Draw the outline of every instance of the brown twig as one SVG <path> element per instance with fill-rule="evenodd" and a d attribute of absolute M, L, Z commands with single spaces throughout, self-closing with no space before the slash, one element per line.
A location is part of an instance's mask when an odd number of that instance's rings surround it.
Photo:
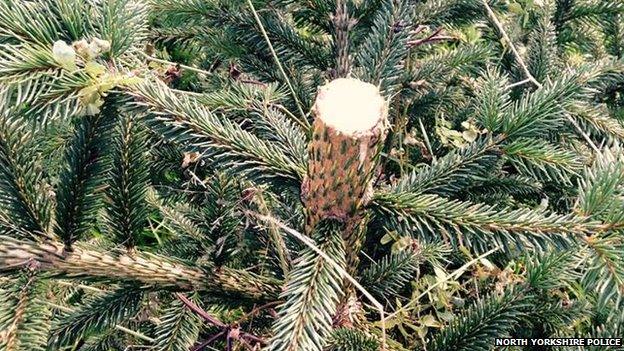
<path fill-rule="evenodd" d="M 427 28 L 429 27 L 422 25 L 418 25 L 414 30 L 410 31 L 410 35 L 414 36 L 418 34 Z"/>
<path fill-rule="evenodd" d="M 267 84 L 263 82 L 257 80 L 251 79 L 240 79 L 238 80 L 242 83 L 248 84 L 257 85 L 264 87 L 267 87 Z"/>
<path fill-rule="evenodd" d="M 191 351 L 200 351 L 204 349 L 204 348 L 212 343 L 224 335 L 226 331 L 224 330 L 223 330 L 208 339 L 202 342 L 198 345 L 192 348 Z"/>
<path fill-rule="evenodd" d="M 227 325 L 205 311 L 200 307 L 191 301 L 184 295 L 181 293 L 176 293 L 175 295 L 185 306 L 208 322 L 218 327 L 223 328 L 227 327 Z"/>
<path fill-rule="evenodd" d="M 248 345 L 247 340 L 264 345 L 268 344 L 265 340 L 252 334 L 242 331 L 240 331 L 238 326 L 232 326 L 224 323 L 204 310 L 186 297 L 183 293 L 175 293 L 176 297 L 188 308 L 195 313 L 211 324 L 222 329 L 222 332 L 230 339 L 236 339 Z"/>
<path fill-rule="evenodd" d="M 407 44 L 410 47 L 414 47 L 419 46 L 425 44 L 441 41 L 447 40 L 451 40 L 456 39 L 455 37 L 451 36 L 444 35 L 440 35 L 440 34 L 443 30 L 443 28 L 441 27 L 437 29 L 431 34 L 425 38 L 421 39 L 417 39 L 408 41 Z M 418 32 L 422 31 L 423 30 L 419 30 Z"/>
<path fill-rule="evenodd" d="M 282 301 L 273 301 L 254 308 L 249 312 L 241 317 L 237 322 L 238 324 L 242 324 L 244 322 L 249 318 L 255 315 L 261 311 L 270 307 L 276 306 L 282 303 Z"/>

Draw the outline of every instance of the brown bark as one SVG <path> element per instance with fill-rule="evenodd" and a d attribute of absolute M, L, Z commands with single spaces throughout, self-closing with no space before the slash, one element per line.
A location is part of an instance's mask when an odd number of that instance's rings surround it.
<path fill-rule="evenodd" d="M 352 119 L 356 124 L 358 116 L 324 116 L 323 112 L 329 109 L 320 107 L 329 94 L 336 93 L 332 86 L 335 82 L 348 80 L 347 86 L 369 85 L 354 79 L 336 79 L 320 89 L 313 111 L 315 118 L 313 125 L 313 132 L 308 151 L 309 157 L 307 174 L 302 186 L 302 194 L 308 217 L 307 228 L 308 235 L 321 218 L 334 218 L 346 222 L 368 201 L 370 192 L 371 183 L 378 154 L 380 142 L 385 136 L 387 124 L 387 106 L 384 102 L 378 105 L 378 111 L 374 111 L 377 118 L 376 123 L 372 127 L 360 130 L 351 129 L 347 131 L 339 129 L 332 124 L 333 120 L 342 117 Z M 344 101 L 345 104 L 355 104 L 359 102 L 356 97 L 355 101 Z M 363 100 L 371 96 L 363 96 Z"/>
<path fill-rule="evenodd" d="M 312 138 L 308 150 L 308 170 L 302 186 L 302 197 L 306 210 L 306 233 L 310 235 L 321 220 L 327 218 L 337 219 L 346 223 L 342 235 L 346 250 L 346 271 L 353 276 L 359 262 L 359 253 L 366 230 L 368 216 L 360 210 L 369 201 L 372 194 L 372 183 L 379 154 L 386 134 L 388 106 L 379 93 L 378 89 L 369 84 L 348 78 L 335 80 L 321 87 L 312 111 L 315 117 Z M 361 306 L 357 301 L 354 287 L 345 280 L 344 284 L 345 292 L 333 321 L 336 326 L 353 326 L 362 316 Z"/>

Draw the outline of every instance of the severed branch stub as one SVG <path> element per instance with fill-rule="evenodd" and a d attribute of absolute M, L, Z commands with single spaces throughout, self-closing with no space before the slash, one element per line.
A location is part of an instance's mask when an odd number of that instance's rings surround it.
<path fill-rule="evenodd" d="M 335 234 L 319 223 L 325 220 L 333 220 L 341 223 L 340 228 L 344 250 L 344 260 L 339 263 L 315 246 L 311 239 L 294 231 L 288 231 L 308 245 L 310 249 L 320 256 L 315 265 L 325 260 L 342 275 L 343 282 L 340 287 L 334 286 L 340 300 L 335 301 L 336 313 L 331 312 L 333 328 L 358 324 L 361 314 L 361 304 L 357 304 L 356 288 L 371 300 L 380 313 L 382 334 L 381 343 L 385 346 L 385 314 L 381 305 L 352 278 L 357 264 L 367 216 L 360 210 L 372 198 L 372 185 L 378 159 L 388 126 L 387 118 L 388 110 L 388 103 L 381 95 L 377 86 L 351 78 L 336 78 L 320 88 L 312 112 L 315 118 L 312 127 L 312 136 L 308 148 L 308 162 L 307 173 L 302 183 L 301 194 L 306 216 L 305 232 L 310 236 L 314 233 L 323 236 Z M 296 265 L 291 274 L 296 276 L 308 272 Z M 304 328 L 317 328 L 317 326 L 308 325 Z M 358 306 L 350 306 L 353 300 Z"/>
<path fill-rule="evenodd" d="M 380 94 L 378 87 L 352 78 L 338 78 L 321 87 L 312 111 L 315 117 L 312 138 L 308 150 L 308 172 L 302 186 L 302 199 L 306 207 L 308 220 L 307 229 L 309 234 L 320 220 L 324 218 L 333 218 L 346 222 L 370 199 L 371 182 L 381 145 L 386 133 L 388 106 L 386 101 Z"/>
<path fill-rule="evenodd" d="M 336 219 L 346 224 L 342 232 L 345 250 L 345 272 L 352 276 L 356 271 L 368 217 L 359 211 L 371 199 L 373 177 L 388 126 L 387 118 L 388 110 L 388 103 L 381 95 L 377 86 L 351 78 L 338 78 L 321 87 L 312 110 L 315 117 L 311 142 L 308 149 L 308 173 L 302 185 L 302 197 L 306 210 L 306 234 L 311 235 L 320 221 L 327 218 Z M 356 302 L 354 285 L 346 279 L 343 284 L 344 293 L 337 308 L 337 314 L 333 316 L 334 324 L 339 327 L 357 324 L 359 308 L 353 308 L 350 302 Z"/>

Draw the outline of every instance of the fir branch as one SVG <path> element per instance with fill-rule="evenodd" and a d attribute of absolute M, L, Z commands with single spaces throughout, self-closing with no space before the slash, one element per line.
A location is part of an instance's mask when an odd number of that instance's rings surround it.
<path fill-rule="evenodd" d="M 586 1 L 581 1 L 570 8 L 570 9 L 562 19 L 563 22 L 582 19 L 595 18 L 610 14 L 620 14 L 624 13 L 624 3 L 595 0 L 584 0 Z"/>
<path fill-rule="evenodd" d="M 489 205 L 451 200 L 434 195 L 419 195 L 406 192 L 384 192 L 375 194 L 371 207 L 375 211 L 377 220 L 384 220 L 388 228 L 413 231 L 426 239 L 435 234 L 442 232 L 446 240 L 450 240 L 456 246 L 464 245 L 481 252 L 495 243 L 509 249 L 527 247 L 540 247 L 547 243 L 553 243 L 559 246 L 569 246 L 574 240 L 574 236 L 580 233 L 588 233 L 600 227 L 596 222 L 589 222 L 584 218 L 571 215 L 563 215 L 539 212 L 524 208 L 516 209 L 502 208 Z"/>
<path fill-rule="evenodd" d="M 361 273 L 361 283 L 377 296 L 384 296 L 389 299 L 393 294 L 397 294 L 413 276 L 423 259 L 422 255 L 409 249 L 391 253 L 392 254 L 383 257 L 381 261 L 377 262 L 366 269 Z"/>
<path fill-rule="evenodd" d="M 106 149 L 104 141 L 104 137 L 110 127 L 110 114 L 100 114 L 95 116 L 85 116 L 77 121 L 73 137 L 65 149 L 64 164 L 60 174 L 56 192 L 55 225 L 55 234 L 62 239 L 68 249 L 90 229 L 96 216 L 100 198 L 101 189 L 97 189 L 102 183 L 105 166 L 103 158 Z"/>
<path fill-rule="evenodd" d="M 584 338 L 605 338 L 618 337 L 618 335 L 621 335 L 624 328 L 624 318 L 620 315 L 616 315 L 612 318 L 606 323 L 594 326 L 585 331 L 579 331 L 574 334 L 575 337 Z M 587 351 L 600 351 L 604 350 L 604 346 L 595 345 L 586 348 Z M 622 350 L 622 347 L 616 348 L 615 346 L 615 350 L 620 351 Z"/>
<path fill-rule="evenodd" d="M 620 233 L 608 233 L 603 235 L 589 236 L 584 238 L 584 242 L 593 254 L 588 256 L 588 266 L 582 280 L 588 291 L 598 291 L 602 300 L 620 299 L 624 294 L 624 259 L 621 254 L 624 249 L 624 241 Z"/>
<path fill-rule="evenodd" d="M 467 71 L 472 70 L 481 63 L 487 62 L 491 59 L 492 53 L 488 47 L 481 45 L 459 45 L 457 48 L 447 51 L 430 55 L 418 60 L 414 60 L 405 73 L 409 86 L 413 89 L 425 90 L 449 80 L 458 74 Z"/>
<path fill-rule="evenodd" d="M 198 337 L 201 327 L 201 320 L 197 315 L 193 313 L 179 300 L 175 300 L 165 311 L 160 323 L 156 329 L 156 350 L 161 351 L 168 351 L 187 350 L 194 344 Z M 191 299 L 197 301 L 198 296 L 194 295 Z"/>
<path fill-rule="evenodd" d="M 35 116 L 37 121 L 45 126 L 49 120 L 66 119 L 70 117 L 84 114 L 85 106 L 81 100 L 80 90 L 93 84 L 92 78 L 83 71 L 77 71 L 70 73 L 66 71 L 48 70 L 39 72 L 35 71 L 19 73 L 13 78 L 10 74 L 7 78 L 7 82 L 12 89 L 14 101 L 14 106 L 24 108 L 24 114 L 28 116 Z M 28 75 L 28 79 L 21 77 Z"/>
<path fill-rule="evenodd" d="M 153 190 L 149 190 L 146 195 L 146 201 L 160 212 L 163 217 L 163 221 L 168 223 L 166 225 L 171 225 L 178 235 L 178 236 L 183 237 L 187 236 L 199 241 L 204 241 L 211 238 L 203 231 L 201 227 L 190 218 L 187 215 L 184 211 L 164 203 Z"/>
<path fill-rule="evenodd" d="M 288 118 L 278 110 L 274 108 L 265 108 L 253 113 L 258 116 L 257 127 L 257 134 L 265 140 L 277 142 L 285 152 L 301 169 L 305 169 L 308 157 L 307 150 L 307 137 L 304 129 L 292 121 L 292 118 Z"/>
<path fill-rule="evenodd" d="M 81 348 L 81 351 L 108 351 L 116 349 L 121 349 L 125 348 L 121 334 L 118 329 L 112 329 L 105 332 L 99 334 L 88 339 Z"/>
<path fill-rule="evenodd" d="M 347 77 L 351 70 L 351 62 L 349 46 L 349 32 L 356 22 L 349 17 L 347 5 L 344 1 L 337 1 L 335 13 L 332 17 L 332 27 L 333 47 L 334 57 L 336 58 L 335 69 L 335 78 Z"/>
<path fill-rule="evenodd" d="M 267 223 L 267 230 L 269 234 L 269 238 L 279 259 L 280 267 L 284 276 L 288 274 L 291 269 L 292 263 L 292 257 L 280 230 L 274 223 Z M 258 207 L 258 211 L 261 215 L 270 216 L 272 215 L 273 206 L 271 194 L 267 192 L 261 191 L 258 195 L 254 196 L 253 200 Z"/>
<path fill-rule="evenodd" d="M 57 17 L 48 15 L 52 6 L 48 3 L 43 1 L 23 2 L 4 1 L 0 3 L 0 42 L 7 38 L 14 40 L 26 41 L 43 45 L 51 45 L 54 41 L 58 40 L 61 29 Z"/>
<path fill-rule="evenodd" d="M 18 45 L 0 44 L 0 81 L 5 82 L 13 82 L 28 77 L 29 79 L 38 78 L 35 73 L 43 73 L 47 75 L 51 75 L 59 72 L 60 65 L 54 58 L 51 44 L 48 46 L 43 46 L 39 44 L 28 44 Z"/>
<path fill-rule="evenodd" d="M 174 23 L 183 23 L 186 21 L 193 24 L 204 21 L 204 17 L 212 15 L 217 11 L 219 3 L 216 1 L 190 0 L 149 0 L 149 4 L 152 8 L 153 14 L 167 20 L 167 22 Z"/>
<path fill-rule="evenodd" d="M 429 0 L 415 4 L 416 22 L 423 25 L 454 24 L 470 23 L 485 19 L 480 0 Z"/>
<path fill-rule="evenodd" d="M 503 133 L 511 139 L 523 137 L 532 137 L 545 136 L 547 132 L 551 131 L 560 126 L 564 116 L 565 116 L 564 109 L 572 104 L 574 100 L 583 96 L 583 83 L 585 79 L 582 72 L 577 72 L 570 74 L 565 74 L 532 93 L 527 95 L 513 104 L 500 122 L 492 131 Z"/>
<path fill-rule="evenodd" d="M 226 111 L 235 111 L 246 112 L 251 108 L 259 111 L 268 106 L 274 106 L 285 98 L 285 92 L 275 84 L 260 85 L 256 84 L 248 84 L 238 81 L 221 90 L 208 92 L 198 96 L 197 100 L 203 104 L 213 112 Z"/>
<path fill-rule="evenodd" d="M 568 112 L 589 135 L 599 138 L 605 137 L 611 140 L 624 140 L 624 124 L 619 120 L 614 118 L 606 106 L 602 105 L 592 105 L 579 102 L 568 109 Z"/>
<path fill-rule="evenodd" d="M 471 184 L 485 179 L 499 160 L 500 151 L 497 141 L 489 138 L 482 138 L 467 146 L 450 152 L 443 157 L 436 160 L 429 166 L 424 169 L 419 169 L 414 171 L 406 177 L 402 177 L 391 190 L 397 192 L 409 192 L 413 194 L 430 193 L 444 195 L 448 195 L 459 192 Z"/>
<path fill-rule="evenodd" d="M 624 206 L 622 202 L 622 192 L 624 181 L 624 160 L 621 149 L 618 145 L 610 149 L 605 149 L 598 155 L 591 166 L 586 169 L 585 176 L 581 181 L 578 200 L 575 209 L 582 214 L 603 221 L 607 229 L 620 230 L 624 224 Z M 589 256 L 589 265 L 583 280 L 588 287 L 602 292 L 603 296 L 622 296 L 624 292 L 624 261 L 619 253 L 624 247 L 622 237 L 617 231 L 613 232 L 606 231 L 584 238 L 584 242 L 594 255 Z"/>
<path fill-rule="evenodd" d="M 292 95 L 294 101 L 302 118 L 302 121 L 307 121 L 307 119 L 297 95 L 289 78 L 284 69 L 270 38 L 251 0 L 248 0 L 247 3 L 262 34 L 265 41 L 280 72 L 283 79 L 286 83 Z"/>
<path fill-rule="evenodd" d="M 578 258 L 572 251 L 564 251 L 560 252 L 555 251 L 542 255 L 534 255 L 530 258 L 527 254 L 526 265 L 526 278 L 525 283 L 528 288 L 535 290 L 549 290 L 561 288 L 578 278 L 579 274 L 575 270 Z"/>
<path fill-rule="evenodd" d="M 485 351 L 490 350 L 494 338 L 508 336 L 526 315 L 525 311 L 533 301 L 533 297 L 521 291 L 515 291 L 509 288 L 502 296 L 490 295 L 479 300 L 452 322 L 452 324 L 442 330 L 435 338 L 433 344 L 429 346 L 427 350 L 436 351 L 448 350 L 459 351 Z"/>
<path fill-rule="evenodd" d="M 403 61 L 408 51 L 409 34 L 413 18 L 413 11 L 407 0 L 383 0 L 382 6 L 378 10 L 371 28 L 366 37 L 355 50 L 356 54 L 354 61 L 359 68 L 353 72 L 361 80 L 378 85 L 384 95 L 389 96 L 393 94 L 402 72 L 404 65 Z"/>
<path fill-rule="evenodd" d="M 330 56 L 326 46 L 322 41 L 312 35 L 304 40 L 297 30 L 287 19 L 275 12 L 266 9 L 258 14 L 258 18 L 253 23 L 253 9 L 251 17 L 248 13 L 235 14 L 231 13 L 226 15 L 227 23 L 239 35 L 237 39 L 244 45 L 256 52 L 265 54 L 274 50 L 276 57 L 281 61 L 299 66 L 310 65 L 324 72 L 330 65 Z M 270 48 L 266 38 L 270 39 Z"/>
<path fill-rule="evenodd" d="M 322 351 L 330 332 L 333 315 L 342 292 L 342 276 L 311 249 L 304 249 L 289 276 L 287 286 L 283 296 L 287 301 L 280 307 L 279 316 L 273 327 L 274 335 L 271 341 L 270 350 L 274 351 L 315 350 Z M 315 237 L 319 242 L 319 248 L 340 265 L 345 265 L 345 256 L 340 229 L 337 224 L 324 222 L 317 225 Z"/>
<path fill-rule="evenodd" d="M 557 36 L 555 27 L 551 22 L 549 16 L 541 16 L 537 24 L 529 36 L 528 45 L 527 66 L 532 75 L 539 81 L 544 81 L 554 73 L 560 69 L 559 60 L 557 56 L 556 45 Z"/>
<path fill-rule="evenodd" d="M 109 0 L 100 4 L 96 9 L 95 21 L 94 25 L 98 32 L 100 38 L 110 42 L 111 47 L 107 55 L 113 58 L 119 57 L 126 52 L 135 52 L 142 49 L 143 41 L 147 38 L 148 14 L 149 8 L 146 3 L 142 1 L 120 0 Z"/>
<path fill-rule="evenodd" d="M 260 299 L 269 299 L 279 294 L 278 282 L 272 279 L 262 277 L 252 273 L 224 267 L 206 269 L 151 253 L 137 251 L 130 255 L 125 251 L 113 250 L 106 253 L 76 245 L 71 253 L 64 252 L 64 244 L 50 242 L 41 244 L 17 240 L 4 236 L 0 236 L 0 266 L 2 271 L 13 271 L 34 262 L 40 270 L 48 272 L 53 276 L 71 279 L 84 279 L 94 281 L 140 283 L 147 287 L 185 291 L 192 290 L 227 293 L 244 297 Z"/>
<path fill-rule="evenodd" d="M 9 111 L 0 108 L 0 209 L 5 211 L 11 216 L 11 220 L 18 228 L 35 236 L 48 236 L 47 232 L 50 218 L 50 206 L 48 194 L 41 190 L 47 188 L 41 173 L 40 167 L 34 154 L 30 152 L 28 143 L 32 135 L 23 119 L 19 116 L 11 115 Z"/>
<path fill-rule="evenodd" d="M 520 67 L 525 77 L 532 82 L 535 86 L 540 87 L 543 85 L 535 79 L 529 70 L 523 59 L 516 48 L 513 42 L 505 30 L 502 24 L 498 19 L 496 15 L 490 6 L 487 0 L 481 0 L 482 4 L 486 10 L 487 15 L 490 20 L 495 26 L 497 30 L 503 39 L 507 44 L 515 59 L 517 63 Z"/>
<path fill-rule="evenodd" d="M 472 199 L 489 200 L 493 200 L 493 202 L 502 197 L 511 196 L 520 201 L 538 198 L 543 193 L 543 184 L 531 177 L 516 175 L 494 174 L 492 178 L 487 179 L 472 186 L 466 189 L 467 197 L 473 202 L 481 202 Z"/>
<path fill-rule="evenodd" d="M 335 0 L 312 0 L 304 2 L 301 2 L 293 0 L 276 0 L 271 2 L 277 7 L 278 6 L 292 13 L 293 18 L 298 27 L 307 28 L 315 33 L 330 33 L 332 30 L 332 14 L 336 13 L 337 5 Z"/>
<path fill-rule="evenodd" d="M 227 0 L 37 0 L 0 2 L 0 308 L 0 349 L 45 349 L 46 340 L 58 344 L 48 327 L 51 313 L 66 348 L 94 351 L 131 348 L 187 349 L 255 347 L 272 337 L 274 349 L 380 350 L 409 348 L 482 350 L 491 348 L 492 338 L 549 336 L 617 337 L 624 329 L 622 294 L 624 290 L 622 175 L 622 62 L 616 60 L 622 37 L 622 4 L 595 0 L 558 0 L 521 8 L 498 0 L 306 0 L 233 1 Z M 364 229 L 317 237 L 321 249 L 308 237 L 274 219 L 273 214 L 302 229 L 306 220 L 299 187 L 308 171 L 309 111 L 318 88 L 336 63 L 342 76 L 349 72 L 381 86 L 389 100 L 392 135 L 408 147 L 388 141 L 384 155 L 400 155 L 400 170 L 391 162 L 357 174 L 374 179 L 352 226 Z M 82 117 L 84 87 L 109 89 L 100 79 L 125 72 L 143 77 L 145 84 L 118 87 L 137 100 L 107 98 L 102 115 Z M 474 118 L 487 135 L 451 152 L 443 151 L 430 125 L 439 117 L 455 125 Z M 109 39 L 112 51 L 94 59 L 77 44 L 74 64 L 66 64 L 51 48 L 54 41 L 74 42 L 96 38 Z M 406 286 L 424 259 L 439 270 L 462 265 L 410 297 Z M 387 252 L 375 246 L 379 230 L 422 244 L 422 251 Z M 429 328 L 425 337 L 408 335 L 416 316 L 431 314 L 452 322 L 443 328 Z M 445 301 L 477 300 L 463 312 L 422 301 L 425 296 L 445 287 Z M 352 277 L 360 250 L 380 259 L 361 274 L 371 293 Z M 150 299 L 127 308 L 120 285 L 151 292 Z M 376 298 L 390 294 L 402 303 L 388 316 Z M 435 46 L 417 45 L 439 38 L 442 29 L 458 40 Z M 333 312 L 345 280 L 350 282 L 348 302 Z M 108 190 L 99 186 L 105 159 L 110 162 Z M 290 267 L 289 250 L 303 248 L 298 267 Z M 109 191 L 107 208 L 97 211 L 98 193 Z M 345 320 L 343 315 L 353 316 L 351 329 L 331 330 Z M 119 311 L 122 324 L 97 324 Z M 280 291 L 287 300 L 278 316 L 268 307 L 280 303 Z M 114 245 L 142 238 L 131 251 Z M 274 276 L 291 276 L 285 292 Z M 194 293 L 171 303 L 167 293 Z M 407 140 L 419 127 L 424 144 Z M 81 283 L 73 287 L 52 282 L 59 278 Z M 139 134 L 138 120 L 152 130 L 148 135 Z M 345 245 L 344 240 L 357 237 L 363 246 Z M 471 276 L 465 274 L 477 262 L 485 264 Z M 340 162 L 334 173 L 324 177 L 339 182 Z M 145 192 L 148 183 L 157 188 L 158 197 Z M 217 332 L 200 330 L 201 319 Z M 359 303 L 354 286 L 370 305 Z M 151 78 L 164 76 L 171 88 Z M 482 26 L 489 16 L 494 32 Z M 90 311 L 92 301 L 108 298 Z M 120 128 L 107 128 L 113 117 Z M 415 164 L 431 156 L 431 164 Z M 66 314 L 80 314 L 72 323 Z"/>
<path fill-rule="evenodd" d="M 94 334 L 100 333 L 110 329 L 132 317 L 138 312 L 144 295 L 141 290 L 130 286 L 126 286 L 94 298 L 83 305 L 78 309 L 63 317 L 53 328 L 49 342 L 49 346 L 58 348 L 66 345 L 70 345 L 76 341 Z"/>
<path fill-rule="evenodd" d="M 532 177 L 537 180 L 557 181 L 561 181 L 567 184 L 572 184 L 571 180 L 579 175 L 583 165 L 583 158 L 577 153 L 539 139 L 529 138 L 522 138 L 513 141 L 503 146 L 502 148 L 507 160 L 523 175 Z"/>
<path fill-rule="evenodd" d="M 484 128 L 491 130 L 496 130 L 501 124 L 507 110 L 510 104 L 510 98 L 508 90 L 508 85 L 509 81 L 508 76 L 495 69 L 488 67 L 482 75 L 477 79 L 475 93 L 471 103 L 474 107 L 474 115 Z"/>
<path fill-rule="evenodd" d="M 0 349 L 7 351 L 15 351 L 26 350 L 41 351 L 45 350 L 51 316 L 50 310 L 43 305 L 35 301 L 36 298 L 43 295 L 45 287 L 40 280 L 30 272 L 21 272 L 16 279 L 3 282 L 0 286 L 0 305 L 3 309 L 0 313 Z"/>
<path fill-rule="evenodd" d="M 51 12 L 54 13 L 65 33 L 68 33 L 71 38 L 75 41 L 82 39 L 93 24 L 91 20 L 90 14 L 93 9 L 93 4 L 79 0 L 59 0 L 51 3 Z"/>
<path fill-rule="evenodd" d="M 584 176 L 580 181 L 580 186 L 578 199 L 575 208 L 580 214 L 600 220 L 610 225 L 615 229 L 621 228 L 624 224 L 624 204 L 622 200 L 624 193 L 624 158 L 621 146 L 615 146 L 612 148 L 605 148 L 601 153 L 597 155 L 592 165 L 586 168 Z"/>
<path fill-rule="evenodd" d="M 230 172 L 240 171 L 261 179 L 273 178 L 278 177 L 293 180 L 300 179 L 304 171 L 297 165 L 277 147 L 258 138 L 231 121 L 218 118 L 204 107 L 182 96 L 176 96 L 166 87 L 161 83 L 154 83 L 140 85 L 133 94 L 139 99 L 139 103 L 149 108 L 152 113 L 146 121 L 149 126 L 165 137 L 182 144 L 191 145 L 204 151 L 205 156 L 213 158 L 214 163 L 224 168 L 226 163 Z"/>
<path fill-rule="evenodd" d="M 379 350 L 379 344 L 373 337 L 369 336 L 358 330 L 353 330 L 344 328 L 340 328 L 333 331 L 328 342 L 327 350 L 332 351 L 374 351 Z"/>
<path fill-rule="evenodd" d="M 540 91 L 544 86 L 534 78 L 520 54 L 518 52 L 513 42 L 509 37 L 504 28 L 489 5 L 487 0 L 481 0 L 483 5 L 486 9 L 489 18 L 496 26 L 499 32 L 508 45 L 513 55 L 516 62 L 520 67 L 526 79 L 533 83 Z M 572 90 L 567 91 L 566 87 L 571 88 L 564 80 L 562 90 L 556 89 L 557 84 L 552 84 L 547 91 L 547 93 L 556 93 L 555 95 L 549 96 L 549 100 L 542 100 L 545 101 L 556 102 L 562 99 L 570 99 L 576 91 Z M 504 130 L 507 132 L 517 132 L 526 128 L 529 120 L 524 118 L 528 117 L 521 114 L 512 117 L 511 124 Z M 577 130 L 585 139 L 588 144 L 596 151 L 598 151 L 597 147 L 589 137 L 571 117 L 564 113 L 564 116 Z M 544 104 L 539 107 L 544 108 L 544 112 L 550 109 L 552 114 L 556 116 L 555 110 L 551 109 L 556 106 L 550 106 Z M 531 97 L 536 96 L 539 100 L 539 95 L 531 95 Z"/>
<path fill-rule="evenodd" d="M 147 145 L 144 133 L 136 117 L 122 113 L 117 129 L 115 140 L 112 150 L 113 155 L 109 175 L 109 186 L 106 192 L 107 196 L 106 221 L 113 242 L 123 245 L 130 249 L 134 247 L 140 239 L 141 234 L 146 226 L 147 210 L 145 200 L 148 184 L 148 167 L 146 157 Z"/>

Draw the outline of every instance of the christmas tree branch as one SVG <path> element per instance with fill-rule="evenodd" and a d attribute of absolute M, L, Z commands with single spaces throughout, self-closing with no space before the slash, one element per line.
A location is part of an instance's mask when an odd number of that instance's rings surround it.
<path fill-rule="evenodd" d="M 336 0 L 336 10 L 335 15 L 332 16 L 334 44 L 334 51 L 336 59 L 336 70 L 335 74 L 336 78 L 347 77 L 351 70 L 351 63 L 349 55 L 349 32 L 356 22 L 349 17 L 347 6 L 345 2 L 341 0 Z"/>
<path fill-rule="evenodd" d="M 536 80 L 529 70 L 526 64 L 517 50 L 513 42 L 508 35 L 500 22 L 486 0 L 481 0 L 484 6 L 490 19 L 495 26 L 502 37 L 508 45 L 513 55 L 515 60 L 520 67 L 526 79 L 520 82 L 512 84 L 513 87 L 523 82 L 528 81 L 532 83 L 538 88 L 542 88 L 542 84 Z M 565 113 L 566 118 L 583 137 L 594 151 L 598 153 L 601 151 L 598 148 L 588 135 L 578 124 L 572 117 Z"/>
<path fill-rule="evenodd" d="M 261 220 L 273 223 L 303 243 L 316 254 L 325 261 L 335 270 L 339 273 L 341 277 L 351 283 L 359 291 L 364 295 L 380 314 L 380 319 L 382 350 L 386 350 L 386 314 L 382 304 L 369 292 L 352 276 L 342 267 L 317 246 L 315 242 L 307 236 L 287 226 L 275 218 L 251 212 L 247 212 L 248 215 L 251 215 Z"/>
<path fill-rule="evenodd" d="M 135 282 L 154 287 L 185 291 L 195 290 L 234 294 L 244 297 L 258 299 L 269 299 L 277 297 L 280 289 L 277 282 L 254 274 L 225 267 L 207 269 L 196 267 L 155 254 L 137 251 L 130 253 L 123 251 L 102 252 L 77 246 L 71 252 L 65 251 L 63 244 L 54 242 L 42 243 L 20 241 L 0 235 L 0 271 L 12 271 L 26 266 L 32 267 L 58 277 L 77 279 L 88 279 L 100 281 L 118 281 Z"/>

